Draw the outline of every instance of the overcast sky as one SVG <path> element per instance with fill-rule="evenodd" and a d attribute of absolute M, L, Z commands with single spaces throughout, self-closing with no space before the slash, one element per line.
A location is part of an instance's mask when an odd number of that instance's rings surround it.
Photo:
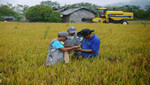
<path fill-rule="evenodd" d="M 83 2 L 87 2 L 101 6 L 103 6 L 116 3 L 123 2 L 128 2 L 132 0 L 50 0 L 53 1 L 58 1 L 56 2 L 60 3 L 61 6 L 65 5 L 66 3 L 66 5 L 71 4 Z M 32 6 L 40 4 L 41 1 L 48 1 L 46 0 L 0 0 L 0 4 L 7 4 L 7 2 L 11 4 L 13 4 L 13 6 L 18 4 Z"/>

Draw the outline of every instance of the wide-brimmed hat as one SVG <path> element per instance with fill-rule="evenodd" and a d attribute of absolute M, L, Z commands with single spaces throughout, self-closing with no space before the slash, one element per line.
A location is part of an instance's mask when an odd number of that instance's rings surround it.
<path fill-rule="evenodd" d="M 95 31 L 93 30 L 88 29 L 84 29 L 77 33 L 78 36 L 83 37 Z"/>

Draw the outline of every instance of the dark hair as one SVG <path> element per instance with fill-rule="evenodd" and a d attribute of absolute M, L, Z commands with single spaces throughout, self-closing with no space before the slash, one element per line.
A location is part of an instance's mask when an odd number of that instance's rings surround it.
<path fill-rule="evenodd" d="M 58 37 L 65 37 L 67 36 L 62 36 L 58 35 Z"/>

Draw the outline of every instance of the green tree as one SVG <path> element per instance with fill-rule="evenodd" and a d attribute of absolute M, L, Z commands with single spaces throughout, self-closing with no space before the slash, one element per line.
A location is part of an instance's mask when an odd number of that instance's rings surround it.
<path fill-rule="evenodd" d="M 149 12 L 148 14 L 145 10 L 141 9 L 141 10 L 136 11 L 138 12 L 134 12 L 135 18 L 136 19 L 147 19 L 148 17 Z"/>
<path fill-rule="evenodd" d="M 147 19 L 149 19 L 150 21 L 150 5 L 147 5 L 146 8 L 147 15 Z"/>
<path fill-rule="evenodd" d="M 13 7 L 14 11 L 18 13 L 18 15 L 16 19 L 19 21 L 22 19 L 20 18 L 23 18 L 25 14 L 25 13 L 28 9 L 30 7 L 26 5 L 22 5 L 18 4 L 18 5 Z"/>
<path fill-rule="evenodd" d="M 57 12 L 53 12 L 50 16 L 49 18 L 49 22 L 61 22 L 62 20 L 61 16 L 60 18 L 61 13 Z"/>
<path fill-rule="evenodd" d="M 46 1 L 42 1 L 41 4 L 42 5 L 50 6 L 53 10 L 61 9 L 59 8 L 61 7 L 60 4 L 58 2 Z"/>
<path fill-rule="evenodd" d="M 45 22 L 49 21 L 49 18 L 53 11 L 49 6 L 39 5 L 35 5 L 37 6 L 33 6 L 29 8 L 25 14 L 25 16 L 29 21 L 36 22 Z"/>
<path fill-rule="evenodd" d="M 8 5 L 0 5 L 0 20 L 4 20 L 2 18 L 2 16 L 12 16 L 16 18 L 18 17 L 18 13 L 14 11 L 12 5 L 10 4 Z"/>
<path fill-rule="evenodd" d="M 28 9 L 30 7 L 26 5 L 22 5 L 18 4 L 18 5 L 14 7 L 14 10 L 21 15 L 25 15 L 25 13 Z"/>
<path fill-rule="evenodd" d="M 36 5 L 38 6 L 33 6 L 29 8 L 25 14 L 25 16 L 29 21 L 36 22 L 60 22 L 61 21 L 60 14 L 59 12 L 55 12 L 52 10 L 53 9 L 48 6 L 42 5 Z"/>

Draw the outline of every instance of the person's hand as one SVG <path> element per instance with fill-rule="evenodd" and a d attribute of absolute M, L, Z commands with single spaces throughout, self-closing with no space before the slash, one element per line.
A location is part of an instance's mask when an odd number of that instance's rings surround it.
<path fill-rule="evenodd" d="M 71 48 L 76 49 L 80 48 L 80 46 L 79 46 L 75 46 Z"/>
<path fill-rule="evenodd" d="M 74 50 L 78 51 L 81 51 L 83 49 L 81 48 L 78 48 Z"/>
<path fill-rule="evenodd" d="M 66 45 L 63 47 L 68 48 L 73 47 L 70 45 Z"/>

